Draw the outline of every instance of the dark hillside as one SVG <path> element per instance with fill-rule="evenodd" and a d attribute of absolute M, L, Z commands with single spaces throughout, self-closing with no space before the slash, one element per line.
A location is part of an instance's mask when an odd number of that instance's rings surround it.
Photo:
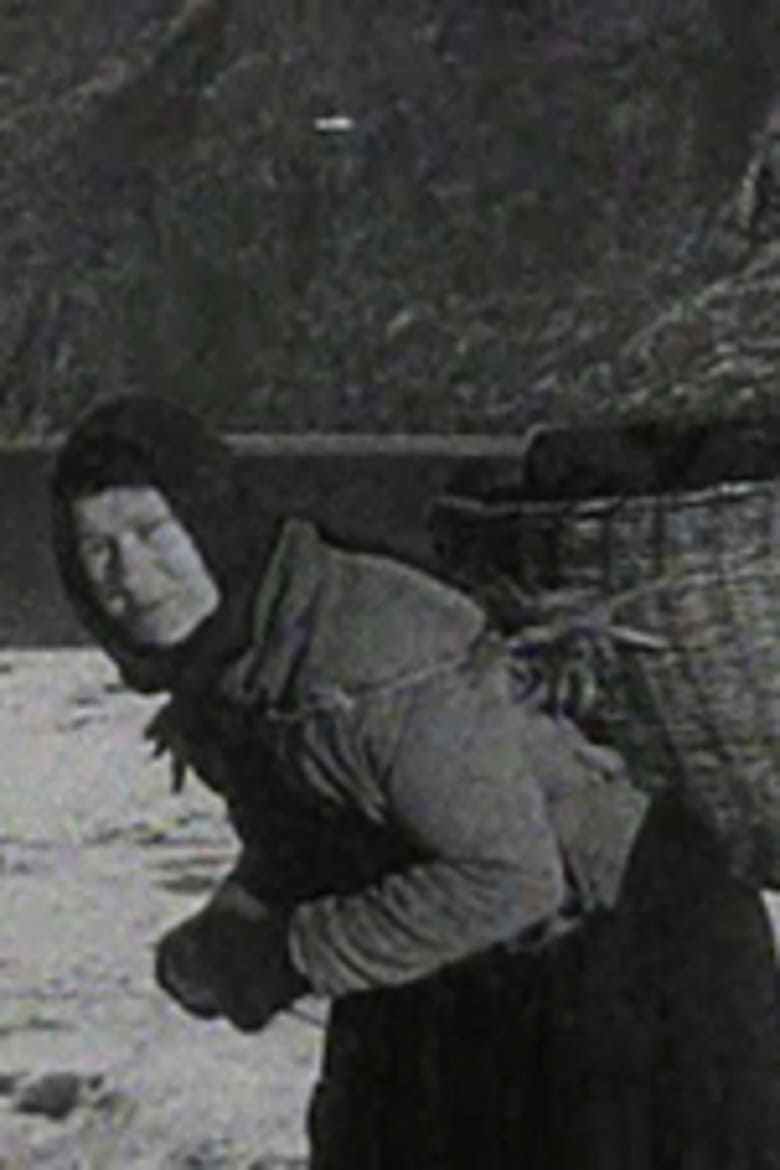
<path fill-rule="evenodd" d="M 93 395 L 117 386 L 157 388 L 202 407 L 220 426 L 262 430 L 515 431 L 535 419 L 740 407 L 774 397 L 779 261 L 774 248 L 775 182 L 772 124 L 779 23 L 771 0 L 744 7 L 735 0 L 529 0 L 423 0 L 367 5 L 348 0 L 236 0 L 5 2 L 0 17 L 0 254 L 6 295 L 0 308 L 0 429 L 36 435 L 61 427 Z"/>

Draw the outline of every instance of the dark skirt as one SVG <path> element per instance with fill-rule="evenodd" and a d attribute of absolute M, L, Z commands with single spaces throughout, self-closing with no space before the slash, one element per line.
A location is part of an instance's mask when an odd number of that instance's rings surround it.
<path fill-rule="evenodd" d="M 333 1005 L 322 1072 L 309 1112 L 313 1170 L 678 1170 L 776 1170 L 780 1165 L 780 1033 L 771 932 L 758 894 L 730 878 L 700 832 L 672 802 L 661 802 L 650 814 L 636 846 L 619 904 L 533 955 L 500 947 L 414 984 L 346 997 Z"/>
<path fill-rule="evenodd" d="M 333 1006 L 323 1071 L 311 1108 L 312 1170 L 345 1170 L 352 1166 L 367 1170 L 444 1170 L 448 1168 L 515 1166 L 533 1138 L 532 1103 L 539 1094 L 540 1063 L 544 1055 L 541 997 L 545 992 L 538 964 L 527 962 L 508 978 L 508 957 L 496 953 L 445 974 L 406 987 L 344 998 Z"/>
<path fill-rule="evenodd" d="M 647 1051 L 648 1087 L 643 1096 L 652 1170 L 777 1170 L 780 1166 L 780 1005 L 778 1001 L 777 960 L 768 914 L 758 892 L 729 874 L 708 834 L 669 796 L 653 808 L 634 850 L 619 906 L 620 977 L 626 1011 L 638 1025 Z"/>

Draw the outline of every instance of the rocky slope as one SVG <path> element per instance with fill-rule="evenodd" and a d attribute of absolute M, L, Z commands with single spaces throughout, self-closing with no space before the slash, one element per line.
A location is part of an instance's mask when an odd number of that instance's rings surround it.
<path fill-rule="evenodd" d="M 7 433 L 42 433 L 62 425 L 98 392 L 119 386 L 157 388 L 192 401 L 222 425 L 268 429 L 506 431 L 538 419 L 740 407 L 774 400 L 777 261 L 772 249 L 774 173 L 772 117 L 779 29 L 771 0 L 742 9 L 737 1 L 589 0 L 428 0 L 356 5 L 347 0 L 272 1 L 259 7 L 245 0 L 70 1 L 56 5 L 5 3 L 0 21 L 1 248 L 6 294 L 0 310 L 0 424 Z"/>

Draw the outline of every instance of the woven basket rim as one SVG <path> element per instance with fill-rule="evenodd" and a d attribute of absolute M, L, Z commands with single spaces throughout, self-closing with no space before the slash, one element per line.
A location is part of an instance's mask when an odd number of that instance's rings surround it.
<path fill-rule="evenodd" d="M 621 509 L 640 510 L 645 509 L 674 511 L 703 506 L 711 502 L 722 504 L 730 502 L 740 503 L 748 497 L 780 491 L 780 476 L 776 479 L 725 481 L 703 488 L 632 494 L 598 494 L 572 498 L 538 498 L 510 501 L 484 501 L 465 494 L 445 492 L 438 495 L 431 510 L 438 514 L 447 513 L 476 521 L 497 522 L 524 519 L 531 515 L 551 514 L 557 518 L 568 515 L 581 517 L 591 512 L 595 519 Z"/>

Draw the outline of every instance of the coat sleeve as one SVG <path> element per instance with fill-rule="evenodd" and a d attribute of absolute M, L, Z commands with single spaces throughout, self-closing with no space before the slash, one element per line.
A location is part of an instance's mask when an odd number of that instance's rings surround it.
<path fill-rule="evenodd" d="M 563 868 L 534 763 L 534 738 L 541 715 L 512 703 L 500 686 L 451 681 L 424 689 L 407 714 L 390 766 L 381 781 L 385 816 L 429 860 L 388 876 L 353 895 L 321 897 L 300 905 L 293 916 L 291 935 L 292 959 L 318 993 L 332 996 L 413 981 L 501 941 L 508 940 L 555 915 L 565 896 Z M 562 755 L 562 766 L 576 767 L 576 761 Z"/>

